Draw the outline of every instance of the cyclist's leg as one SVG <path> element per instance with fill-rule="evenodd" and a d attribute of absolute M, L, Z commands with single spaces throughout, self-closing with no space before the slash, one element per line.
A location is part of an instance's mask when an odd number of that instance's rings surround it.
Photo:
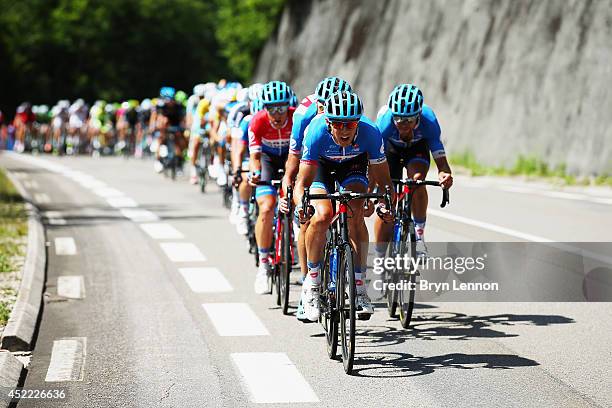
<path fill-rule="evenodd" d="M 385 257 L 388 245 L 392 237 L 393 227 L 393 223 L 384 223 L 380 217 L 375 216 L 374 223 L 374 236 L 376 257 L 380 258 Z M 386 151 L 386 155 L 391 177 L 393 179 L 401 179 L 403 171 L 402 160 L 401 154 L 391 145 L 389 145 Z"/>
<path fill-rule="evenodd" d="M 430 164 L 429 153 L 429 148 L 425 140 L 421 140 L 413 145 L 409 150 L 406 160 L 408 177 L 417 180 L 424 180 L 428 172 Z M 412 201 L 412 213 L 415 224 L 415 229 L 417 232 L 417 238 L 422 239 L 425 226 L 427 206 L 428 206 L 428 198 L 427 189 L 423 187 L 415 190 Z"/>

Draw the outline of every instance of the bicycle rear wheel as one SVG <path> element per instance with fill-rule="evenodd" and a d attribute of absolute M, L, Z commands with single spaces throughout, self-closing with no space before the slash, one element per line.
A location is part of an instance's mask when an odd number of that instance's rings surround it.
<path fill-rule="evenodd" d="M 332 248 L 328 240 L 326 244 L 324 255 L 324 261 L 322 269 L 321 309 L 320 318 L 320 322 L 326 334 L 327 348 L 328 358 L 335 359 L 337 354 L 338 340 L 338 314 L 335 296 L 336 288 L 331 288 L 330 284 L 332 284 L 330 259 Z"/>
<path fill-rule="evenodd" d="M 282 227 L 281 241 L 281 247 L 280 245 L 281 252 L 280 271 L 279 282 L 280 304 L 284 315 L 288 315 L 289 303 L 289 284 L 292 261 L 291 255 L 292 233 L 292 227 L 290 218 L 287 214 L 282 216 L 281 229 Z"/>
<path fill-rule="evenodd" d="M 338 261 L 337 286 L 337 295 L 338 309 L 340 313 L 339 318 L 341 326 L 341 338 L 342 354 L 344 370 L 347 374 L 351 374 L 353 369 L 355 346 L 356 316 L 356 292 L 353 259 L 353 251 L 349 244 L 345 244 L 339 253 Z"/>
<path fill-rule="evenodd" d="M 398 300 L 400 320 L 402 327 L 406 329 L 409 328 L 410 323 L 413 312 L 416 289 L 416 278 L 417 274 L 412 265 L 414 265 L 413 261 L 411 260 L 408 279 L 403 282 L 402 289 L 394 291 L 398 294 Z M 409 230 L 410 230 L 410 242 L 407 241 L 408 235 L 403 233 L 401 240 L 401 251 L 400 256 L 409 255 L 409 258 L 415 259 L 416 253 L 416 238 L 414 232 L 414 227 L 411 223 Z M 402 273 L 401 276 L 406 277 L 406 273 Z M 410 253 L 406 253 L 409 249 Z"/>

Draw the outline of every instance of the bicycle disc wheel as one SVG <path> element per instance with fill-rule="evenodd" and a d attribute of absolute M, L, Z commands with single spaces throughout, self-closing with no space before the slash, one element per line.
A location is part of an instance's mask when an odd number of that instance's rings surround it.
<path fill-rule="evenodd" d="M 400 320 L 402 327 L 406 329 L 409 327 L 414 307 L 414 302 L 416 290 L 416 270 L 411 266 L 407 281 L 402 283 L 408 284 L 400 290 L 394 291 L 399 293 L 398 299 Z M 407 237 L 402 236 L 401 254 L 402 258 L 407 253 L 406 249 L 410 249 L 409 257 L 415 260 L 416 252 L 416 242 L 413 230 L 414 226 L 411 226 L 410 242 L 407 242 Z M 404 272 L 402 276 L 407 277 Z M 411 265 L 415 264 L 411 260 Z"/>
<path fill-rule="evenodd" d="M 289 303 L 289 285 L 291 269 L 292 265 L 291 252 L 292 237 L 291 230 L 291 222 L 289 216 L 283 216 L 282 221 L 281 247 L 281 257 L 279 281 L 280 303 L 284 315 L 288 315 Z"/>
<path fill-rule="evenodd" d="M 324 261 L 322 269 L 321 309 L 320 318 L 320 322 L 326 334 L 327 348 L 328 358 L 335 359 L 337 354 L 338 340 L 338 314 L 336 306 L 335 291 L 330 290 L 331 277 L 330 260 L 331 247 L 328 241 L 326 244 L 324 255 Z"/>
<path fill-rule="evenodd" d="M 340 313 L 342 355 L 344 370 L 347 374 L 351 374 L 354 362 L 355 342 L 356 320 L 356 293 L 352 249 L 347 243 L 339 254 L 338 262 L 337 285 L 337 295 L 338 309 Z"/>

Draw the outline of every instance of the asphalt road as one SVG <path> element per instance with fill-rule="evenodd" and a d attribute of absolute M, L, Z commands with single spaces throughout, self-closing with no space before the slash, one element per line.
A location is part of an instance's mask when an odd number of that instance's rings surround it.
<path fill-rule="evenodd" d="M 17 406 L 118 407 L 208 407 L 306 403 L 319 406 L 367 406 L 472 407 L 509 406 L 568 407 L 612 406 L 611 303 L 429 303 L 417 305 L 414 329 L 406 331 L 380 307 L 369 322 L 360 322 L 354 376 L 344 375 L 341 362 L 327 359 L 322 328 L 317 324 L 302 324 L 291 316 L 283 316 L 270 297 L 253 294 L 255 267 L 243 240 L 230 225 L 217 190 L 202 195 L 183 178 L 173 182 L 153 172 L 151 162 L 113 158 L 33 158 L 1 154 L 0 165 L 15 173 L 33 194 L 35 203 L 45 212 L 46 233 L 49 244 L 45 302 L 39 331 L 24 387 L 30 389 L 65 389 L 66 399 L 20 401 Z M 563 197 L 546 187 L 504 183 L 494 179 L 457 178 L 448 210 L 438 209 L 439 192 L 431 193 L 427 237 L 433 241 L 518 241 L 528 238 L 561 241 L 609 241 L 612 228 L 612 197 L 601 191 L 565 192 Z M 293 286 L 292 299 L 297 300 L 299 287 Z"/>

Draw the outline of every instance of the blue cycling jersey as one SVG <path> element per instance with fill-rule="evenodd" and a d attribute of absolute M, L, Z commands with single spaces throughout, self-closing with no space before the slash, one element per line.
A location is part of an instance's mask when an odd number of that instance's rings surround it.
<path fill-rule="evenodd" d="M 306 98 L 305 101 L 310 102 L 307 106 L 304 102 L 296 109 L 293 118 L 293 123 L 290 142 L 290 153 L 297 155 L 301 153 L 305 130 L 313 119 L 317 114 L 317 103 Z"/>
<path fill-rule="evenodd" d="M 315 164 L 321 158 L 342 162 L 353 158 L 365 152 L 368 156 L 369 162 L 372 164 L 382 163 L 386 161 L 382 136 L 374 123 L 366 117 L 362 116 L 359 122 L 355 139 L 353 143 L 347 147 L 342 147 L 335 143 L 327 125 L 324 115 L 320 115 L 311 121 L 305 132 L 302 153 L 302 161 Z"/>
<path fill-rule="evenodd" d="M 429 106 L 424 104 L 421 114 L 419 125 L 414 129 L 412 143 L 414 143 L 422 139 L 426 139 L 433 158 L 445 157 L 445 153 L 444 146 L 440 138 L 441 130 L 434 112 Z M 385 143 L 391 143 L 395 146 L 403 148 L 409 145 L 400 139 L 398 130 L 393 120 L 393 116 L 391 110 L 385 106 L 379 112 L 377 119 L 376 124 L 381 133 Z"/>
<path fill-rule="evenodd" d="M 246 144 L 247 146 L 247 150 L 248 152 L 248 147 L 249 141 L 248 132 L 249 124 L 253 116 L 252 115 L 248 115 L 241 119 L 238 129 L 243 133 L 240 136 L 240 138 L 241 142 Z"/>

